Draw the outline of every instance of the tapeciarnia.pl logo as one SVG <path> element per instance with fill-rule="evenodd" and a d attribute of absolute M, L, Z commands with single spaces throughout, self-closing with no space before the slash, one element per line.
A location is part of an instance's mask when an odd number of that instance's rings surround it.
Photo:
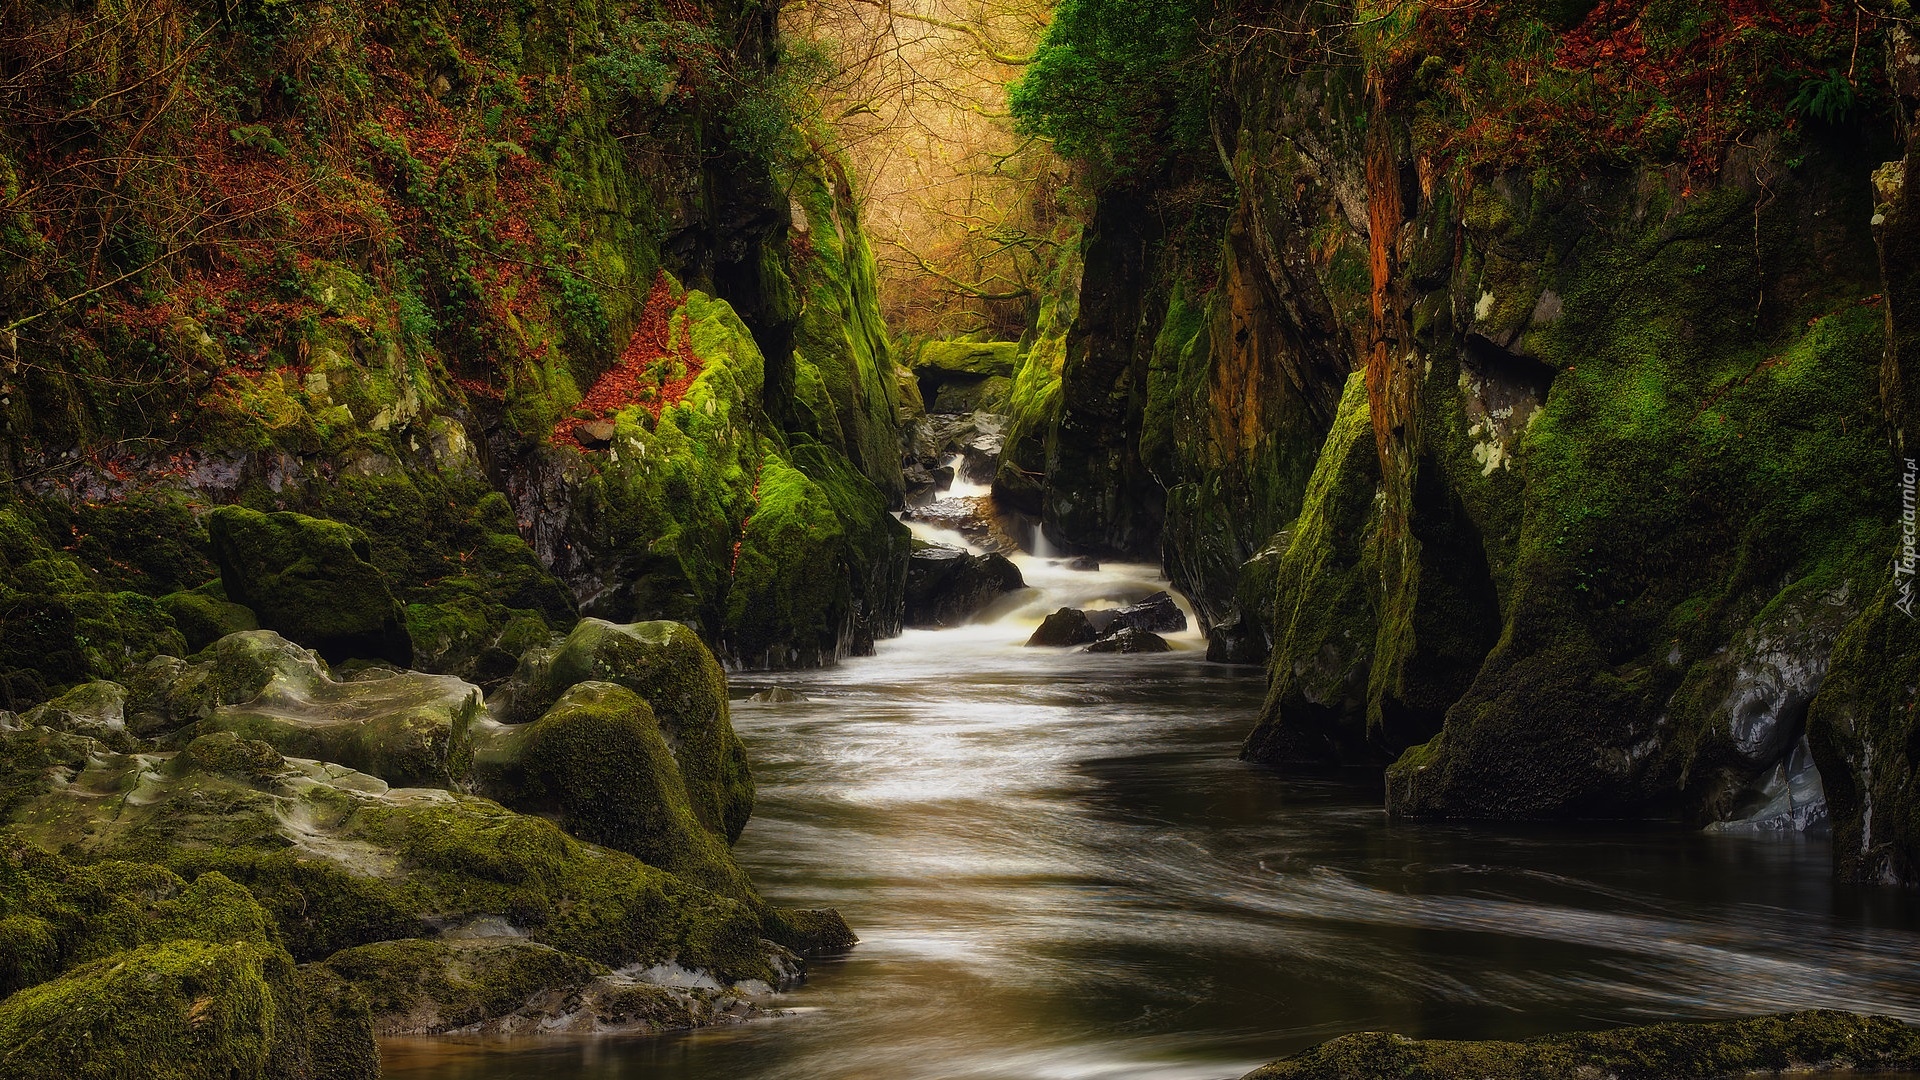
<path fill-rule="evenodd" d="M 1899 548 L 1894 561 L 1894 572 L 1897 597 L 1894 606 L 1910 617 L 1914 616 L 1914 587 L 1916 568 L 1916 473 L 1916 459 L 1908 458 L 1904 460 L 1904 471 L 1901 478 L 1902 500 L 1901 533 Z"/>

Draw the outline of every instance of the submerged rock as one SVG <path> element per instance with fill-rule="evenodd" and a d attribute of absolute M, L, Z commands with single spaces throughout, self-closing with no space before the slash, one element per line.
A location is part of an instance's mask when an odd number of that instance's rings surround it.
<path fill-rule="evenodd" d="M 1086 646 L 1083 651 L 1091 653 L 1158 653 L 1171 651 L 1170 644 L 1153 632 L 1127 626 Z"/>
<path fill-rule="evenodd" d="M 748 701 L 758 703 L 785 703 L 804 702 L 810 700 L 802 694 L 783 687 L 772 687 L 755 693 L 747 697 Z"/>
<path fill-rule="evenodd" d="M 1047 617 L 1026 642 L 1026 646 L 1049 647 L 1064 647 L 1095 641 L 1098 635 L 1084 610 L 1063 607 Z"/>
<path fill-rule="evenodd" d="M 378 568 L 373 565 L 368 540 L 358 529 L 336 522 L 288 512 L 265 514 L 235 506 L 217 508 L 208 519 L 209 538 L 227 596 L 255 612 L 262 626 L 321 653 L 332 663 L 352 658 L 383 659 L 405 667 L 412 663 L 412 647 L 402 611 Z"/>
<path fill-rule="evenodd" d="M 720 986 L 665 986 L 612 970 L 593 961 L 518 937 L 447 940 L 411 939 L 377 943 L 338 952 L 318 966 L 361 991 L 367 999 L 375 1032 L 382 1036 L 456 1033 L 493 1035 L 577 1033 L 646 1034 L 732 1022 L 762 1015 L 758 1007 L 743 994 Z"/>
<path fill-rule="evenodd" d="M 908 572 L 906 625 L 918 628 L 941 628 L 962 625 L 1002 595 L 1027 587 L 1019 570 L 1004 556 L 993 553 L 975 555 L 957 547 L 916 542 Z"/>
<path fill-rule="evenodd" d="M 1413 1040 L 1399 1035 L 1373 1032 L 1344 1036 L 1249 1073 L 1244 1080 L 1593 1080 L 1710 1080 L 1741 1075 L 1837 1069 L 1910 1069 L 1920 1065 L 1920 1031 L 1892 1019 L 1826 1011 L 1812 1011 L 1751 1019 L 1703 1023 L 1671 1023 L 1541 1038 L 1522 1042 Z"/>

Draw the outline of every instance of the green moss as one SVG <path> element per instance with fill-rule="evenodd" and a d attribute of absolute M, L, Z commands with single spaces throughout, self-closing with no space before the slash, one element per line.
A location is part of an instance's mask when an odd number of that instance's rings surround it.
<path fill-rule="evenodd" d="M 1705 1023 L 1672 1023 L 1579 1034 L 1550 1036 L 1523 1042 L 1420 1041 L 1378 1032 L 1345 1036 L 1250 1073 L 1246 1080 L 1564 1080 L 1600 1075 L 1626 1080 L 1701 1080 L 1841 1068 L 1906 1069 L 1920 1062 L 1920 1034 L 1893 1019 L 1834 1012 L 1804 1012 L 1759 1018 Z"/>
<path fill-rule="evenodd" d="M 406 667 L 412 661 L 412 649 L 400 611 L 380 571 L 368 561 L 371 553 L 366 535 L 348 525 L 287 512 L 265 514 L 235 506 L 217 508 L 209 518 L 209 533 L 225 590 L 233 600 L 254 610 L 262 625 L 314 649 L 336 662 L 351 658 L 386 659 Z"/>
<path fill-rule="evenodd" d="M 1501 605 L 1501 637 L 1448 717 L 1445 751 L 1425 769 L 1393 771 L 1389 803 L 1398 813 L 1489 817 L 1669 813 L 1681 809 L 1682 755 L 1663 754 L 1662 719 L 1688 671 L 1728 645 L 1787 584 L 1854 563 L 1885 529 L 1884 494 L 1851 479 L 1882 456 L 1872 429 L 1885 318 L 1860 301 L 1878 285 L 1860 278 L 1859 237 L 1846 227 L 1807 242 L 1808 207 L 1850 221 L 1864 198 L 1836 180 L 1854 165 L 1829 161 L 1798 176 L 1757 212 L 1749 194 L 1732 186 L 1697 193 L 1662 216 L 1625 183 L 1588 190 L 1576 199 L 1548 184 L 1473 208 L 1454 308 L 1478 320 L 1458 329 L 1490 333 L 1530 355 L 1479 346 L 1482 364 L 1553 375 L 1545 405 L 1523 424 L 1489 416 L 1432 423 L 1434 459 L 1479 537 Z M 1477 389 L 1431 391 L 1447 371 L 1436 358 L 1426 408 L 1467 400 Z M 1597 206 L 1618 207 L 1609 230 L 1582 230 Z M 1534 320 L 1545 290 L 1552 290 L 1560 314 Z"/>
<path fill-rule="evenodd" d="M 521 812 L 552 814 L 572 836 L 625 852 L 721 894 L 758 903 L 743 871 L 735 864 L 718 829 L 711 829 L 696 818 L 687 793 L 696 787 L 711 792 L 684 775 L 669 742 L 674 734 L 642 697 L 613 683 L 586 681 L 575 684 L 535 722 L 512 726 L 488 725 L 476 739 L 475 782 L 478 790 Z M 676 741 L 683 761 L 699 761 L 700 747 Z M 711 716 L 704 731 L 688 729 L 694 737 L 712 731 Z"/>
<path fill-rule="evenodd" d="M 441 941 L 410 939 L 370 944 L 337 952 L 318 967 L 364 994 L 379 1032 L 436 1032 L 473 1025 L 515 1012 L 538 993 L 575 988 L 608 970 L 600 964 L 541 945 L 510 940 Z"/>
<path fill-rule="evenodd" d="M 174 592 L 160 598 L 159 603 L 181 633 L 188 652 L 198 652 L 220 638 L 229 634 L 258 629 L 258 623 L 252 611 L 244 606 L 208 596 L 198 591 Z"/>
<path fill-rule="evenodd" d="M 193 1080 L 216 1075 L 260 1075 L 292 1064 L 287 1057 L 304 1047 L 277 1045 L 275 1035 L 298 1024 L 300 1002 L 292 992 L 292 966 L 278 948 L 242 942 L 175 941 L 138 947 L 98 961 L 0 1001 L 0 1049 L 12 1074 L 26 1080 L 103 1080 L 137 1074 L 163 1080 Z M 283 1010 L 296 1019 L 275 1030 Z"/>
<path fill-rule="evenodd" d="M 373 1080 L 380 1075 L 379 1049 L 374 1040 L 375 1031 L 366 996 L 357 988 L 320 966 L 308 965 L 298 969 L 297 984 L 303 1005 L 310 1049 L 308 1077 L 312 1080 Z"/>
<path fill-rule="evenodd" d="M 1273 643 L 1269 693 L 1259 722 L 1241 750 L 1245 759 L 1270 762 L 1367 760 L 1381 751 L 1369 745 L 1366 721 L 1368 680 L 1379 628 L 1376 560 L 1368 536 L 1377 523 L 1380 476 L 1364 374 L 1350 375 L 1336 421 L 1308 485 L 1300 516 L 1283 534 L 1287 543 L 1273 572 L 1271 611 Z"/>
<path fill-rule="evenodd" d="M 725 675 L 711 653 L 685 625 L 657 622 L 618 626 L 598 620 L 583 620 L 551 657 L 529 657 L 509 697 L 509 717 L 520 724 L 539 718 L 573 685 L 590 680 L 617 684 L 641 695 L 673 749 L 689 806 L 705 828 L 732 844 L 751 813 L 754 789 L 744 750 L 731 724 Z"/>

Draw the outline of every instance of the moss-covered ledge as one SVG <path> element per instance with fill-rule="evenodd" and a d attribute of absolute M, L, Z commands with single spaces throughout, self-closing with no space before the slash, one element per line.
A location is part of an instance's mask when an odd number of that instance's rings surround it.
<path fill-rule="evenodd" d="M 1418 1040 L 1375 1031 L 1344 1036 L 1251 1072 L 1243 1080 L 1635 1080 L 1718 1080 L 1722 1078 L 1844 1068 L 1868 1070 L 1909 1069 L 1920 1066 L 1920 1031 L 1893 1019 L 1830 1011 L 1810 1011 L 1765 1017 L 1704 1023 L 1671 1023 L 1544 1037 L 1519 1042 Z"/>

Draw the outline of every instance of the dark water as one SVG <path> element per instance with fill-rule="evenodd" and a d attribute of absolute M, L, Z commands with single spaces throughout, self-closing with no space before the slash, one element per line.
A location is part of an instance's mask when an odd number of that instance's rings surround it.
<path fill-rule="evenodd" d="M 1710 836 L 1668 828 L 1499 828 L 1388 824 L 1365 786 L 1283 778 L 1233 757 L 1263 694 L 1258 672 L 1207 666 L 1193 650 L 1149 658 L 1070 655 L 1016 647 L 1043 610 L 1104 595 L 1129 600 L 1146 586 L 1124 574 L 1070 577 L 1032 562 L 1028 576 L 1049 589 L 997 623 L 883 642 L 878 657 L 782 682 L 812 699 L 801 704 L 741 704 L 735 715 L 760 781 L 760 803 L 738 851 L 762 889 L 779 904 L 839 907 L 864 941 L 848 959 L 814 964 L 811 985 L 783 999 L 791 1016 L 679 1037 L 500 1044 L 447 1039 L 390 1041 L 385 1047 L 389 1078 L 452 1080 L 666 1077 L 680 1080 L 998 1078 L 1029 1080 L 1214 1080 L 1350 1030 L 1385 1029 L 1432 1037 L 1514 1037 L 1629 1022 L 1828 1007 L 1920 1018 L 1920 906 L 1911 894 L 1834 888 L 1823 841 Z"/>

